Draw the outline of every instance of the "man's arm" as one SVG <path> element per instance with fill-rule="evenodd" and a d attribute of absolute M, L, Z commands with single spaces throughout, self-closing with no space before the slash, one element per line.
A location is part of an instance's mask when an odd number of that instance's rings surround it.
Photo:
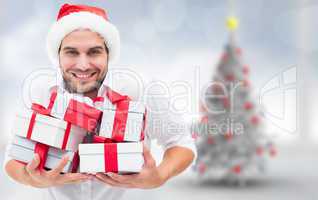
<path fill-rule="evenodd" d="M 168 180 L 172 177 L 175 176 L 183 171 L 190 165 L 194 158 L 194 154 L 192 150 L 184 147 L 175 146 L 170 148 L 165 151 L 163 159 L 159 166 L 157 168 L 155 161 L 152 156 L 149 150 L 144 145 L 144 157 L 145 163 L 143 168 L 141 172 L 137 174 L 131 175 L 120 175 L 113 173 L 106 173 L 108 174 L 101 173 L 97 173 L 96 177 L 103 182 L 107 184 L 115 187 L 138 188 L 149 189 L 158 187 L 164 184 Z"/>
<path fill-rule="evenodd" d="M 18 182 L 22 184 L 28 185 L 39 188 L 43 188 L 60 185 L 79 182 L 87 180 L 90 176 L 84 174 L 78 173 L 71 173 L 61 174 L 61 172 L 67 163 L 67 157 L 62 158 L 62 159 L 55 169 L 47 171 L 37 169 L 39 164 L 40 164 L 40 160 L 39 155 L 35 154 L 34 158 L 31 162 L 26 165 L 13 160 L 8 161 L 5 166 L 6 173 L 13 179 Z"/>
<path fill-rule="evenodd" d="M 163 172 L 163 177 L 165 181 L 171 178 L 172 177 L 177 175 L 186 169 L 192 162 L 194 158 L 194 154 L 193 151 L 187 148 L 183 147 L 176 146 L 170 148 L 165 151 L 164 156 L 162 161 L 158 167 L 158 170 Z"/>

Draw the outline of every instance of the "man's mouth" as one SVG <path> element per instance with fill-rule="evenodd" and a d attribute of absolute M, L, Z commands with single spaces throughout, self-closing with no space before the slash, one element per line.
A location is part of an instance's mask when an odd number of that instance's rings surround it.
<path fill-rule="evenodd" d="M 78 79 L 83 80 L 88 80 L 93 77 L 94 77 L 95 74 L 97 74 L 97 72 L 83 73 L 81 73 L 71 72 L 72 76 Z"/>

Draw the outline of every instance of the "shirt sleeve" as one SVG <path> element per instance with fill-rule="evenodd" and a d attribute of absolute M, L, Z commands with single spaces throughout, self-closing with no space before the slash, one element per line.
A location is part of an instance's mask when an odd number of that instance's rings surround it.
<path fill-rule="evenodd" d="M 11 148 L 12 142 L 12 138 L 11 136 L 7 144 L 6 145 L 5 151 L 4 158 L 2 165 L 3 172 L 8 179 L 14 181 L 11 177 L 9 177 L 5 169 L 6 164 L 11 160 L 13 159 L 9 154 L 9 149 Z"/>
<path fill-rule="evenodd" d="M 190 126 L 186 123 L 181 114 L 175 113 L 169 109 L 169 103 L 166 99 L 162 99 L 154 97 L 147 98 L 146 130 L 145 129 L 146 136 L 150 139 L 156 139 L 158 144 L 158 145 L 162 146 L 164 150 L 166 150 L 172 147 L 177 146 L 184 147 L 190 149 L 194 154 L 196 159 L 197 153 L 196 148 L 194 143 L 194 139 L 191 136 Z"/>

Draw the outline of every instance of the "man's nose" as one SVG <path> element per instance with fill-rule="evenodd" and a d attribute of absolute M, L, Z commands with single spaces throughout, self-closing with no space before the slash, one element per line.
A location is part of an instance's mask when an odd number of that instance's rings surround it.
<path fill-rule="evenodd" d="M 88 69 L 89 69 L 89 58 L 84 54 L 80 55 L 80 56 L 78 60 L 77 67 L 82 70 L 84 71 Z"/>

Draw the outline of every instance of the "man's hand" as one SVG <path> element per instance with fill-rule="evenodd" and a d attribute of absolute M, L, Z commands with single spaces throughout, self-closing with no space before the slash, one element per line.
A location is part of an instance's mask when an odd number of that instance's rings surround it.
<path fill-rule="evenodd" d="M 96 176 L 99 180 L 107 184 L 115 187 L 136 188 L 148 189 L 158 187 L 160 186 L 166 181 L 167 177 L 165 177 L 161 171 L 157 168 L 156 163 L 151 154 L 148 148 L 144 146 L 143 148 L 144 164 L 143 168 L 140 173 L 136 174 L 128 175 L 120 175 L 113 173 L 97 173 Z"/>
<path fill-rule="evenodd" d="M 35 154 L 34 158 L 31 162 L 26 165 L 25 169 L 28 175 L 28 183 L 33 186 L 42 188 L 61 185 L 65 184 L 76 183 L 77 183 L 88 180 L 90 178 L 92 178 L 88 175 L 79 173 L 71 173 L 61 174 L 62 170 L 66 166 L 68 159 L 66 156 L 62 158 L 60 162 L 57 166 L 57 167 L 53 169 L 48 171 L 40 170 L 39 171 L 38 166 L 40 163 L 40 159 L 38 154 Z"/>

